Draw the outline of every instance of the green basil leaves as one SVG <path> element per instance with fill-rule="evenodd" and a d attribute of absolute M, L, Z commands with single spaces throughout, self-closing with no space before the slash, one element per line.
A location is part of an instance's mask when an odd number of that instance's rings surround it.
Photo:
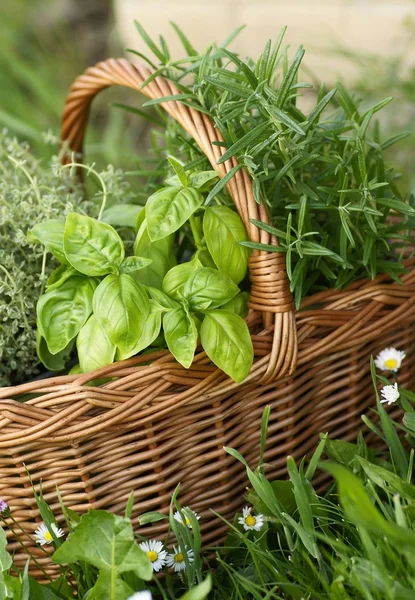
<path fill-rule="evenodd" d="M 53 220 L 35 227 L 31 234 L 33 240 L 39 241 L 61 261 L 61 265 L 50 275 L 46 291 L 38 301 L 38 356 L 49 369 L 62 370 L 73 347 L 77 350 L 80 372 L 88 372 L 105 366 L 116 360 L 125 360 L 152 347 L 167 347 L 178 362 L 186 368 L 191 366 L 198 344 L 203 347 L 211 361 L 239 383 L 248 375 L 253 361 L 253 349 L 249 331 L 243 318 L 247 313 L 248 292 L 241 292 L 238 285 L 245 277 L 248 261 L 248 249 L 240 244 L 248 239 L 241 218 L 230 208 L 222 205 L 205 207 L 203 193 L 211 188 L 217 178 L 215 171 L 187 173 L 185 165 L 173 157 L 167 157 L 175 173 L 168 181 L 169 185 L 157 191 L 150 196 L 144 209 L 135 205 L 112 205 L 103 212 L 103 222 L 75 213 L 69 213 L 65 221 Z M 126 248 L 131 249 L 132 241 L 125 233 L 125 227 L 137 230 L 132 256 L 126 256 Z M 122 230 L 125 242 L 112 224 Z"/>
<path fill-rule="evenodd" d="M 210 309 L 217 308 L 229 301 L 238 294 L 239 288 L 231 279 L 214 269 L 204 267 L 195 271 L 191 277 L 187 281 L 183 289 L 184 297 L 187 299 L 192 310 L 196 311 L 203 311 Z"/>
<path fill-rule="evenodd" d="M 165 314 L 163 318 L 163 325 L 167 345 L 170 351 L 175 357 L 185 368 L 189 368 L 192 363 L 197 344 L 198 334 L 197 323 L 194 317 L 182 308 L 178 308 Z"/>
<path fill-rule="evenodd" d="M 216 310 L 207 312 L 202 324 L 200 333 L 202 346 L 211 360 L 220 368 L 239 384 L 243 380 L 249 375 L 253 360 L 253 346 L 249 330 L 244 320 L 237 314 L 223 310 Z"/>
<path fill-rule="evenodd" d="M 116 345 L 122 352 L 127 352 L 136 346 L 139 339 L 141 330 L 150 312 L 150 302 L 145 288 L 136 282 L 130 274 L 120 274 L 119 276 L 109 275 L 100 283 L 95 292 L 93 300 L 93 310 L 95 316 L 107 333 L 112 343 Z"/>
<path fill-rule="evenodd" d="M 96 284 L 95 280 L 86 278 L 81 275 L 74 275 L 67 279 L 58 287 L 46 292 L 38 301 L 37 310 L 38 326 L 41 334 L 45 339 L 51 354 L 56 354 L 66 348 L 70 341 L 74 339 L 92 312 L 92 301 Z"/>
<path fill-rule="evenodd" d="M 206 208 L 203 221 L 203 229 L 207 246 L 212 257 L 218 269 L 223 273 L 232 279 L 235 283 L 239 283 L 244 277 L 246 273 L 248 264 L 248 248 L 239 244 L 248 240 L 245 228 L 239 216 L 229 208 L 225 206 L 214 206 Z"/>
<path fill-rule="evenodd" d="M 154 194 L 148 199 L 146 207 L 146 217 L 149 235 L 151 241 L 159 240 L 177 231 L 194 213 L 203 204 L 204 200 L 203 196 L 193 188 L 170 187 L 163 188 Z"/>
<path fill-rule="evenodd" d="M 64 249 L 66 258 L 75 269 L 86 275 L 93 276 L 100 276 L 110 273 L 118 273 L 120 266 L 124 259 L 125 252 L 122 240 L 113 227 L 105 223 L 100 222 L 92 218 L 74 213 L 70 213 L 66 220 L 64 234 Z"/>

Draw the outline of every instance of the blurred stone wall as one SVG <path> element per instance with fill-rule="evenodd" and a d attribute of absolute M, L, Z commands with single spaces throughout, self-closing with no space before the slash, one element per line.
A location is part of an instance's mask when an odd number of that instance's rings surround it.
<path fill-rule="evenodd" d="M 248 26 L 234 42 L 232 48 L 243 56 L 248 55 L 256 58 L 262 50 L 267 39 L 275 39 L 282 26 L 287 25 L 286 43 L 291 45 L 293 51 L 302 43 L 306 50 L 305 64 L 318 75 L 318 79 L 329 81 L 339 76 L 352 77 L 354 68 L 350 61 L 341 58 L 333 49 L 345 47 L 357 52 L 367 52 L 388 55 L 401 51 L 405 41 L 404 22 L 415 17 L 415 0 L 174 0 L 114 0 L 114 12 L 120 36 L 125 46 L 149 53 L 134 27 L 134 19 L 138 20 L 154 39 L 160 34 L 164 36 L 175 57 L 183 56 L 183 51 L 168 21 L 174 21 L 180 26 L 198 50 L 202 50 L 213 41 L 223 41 L 236 26 L 244 24 Z M 415 54 L 413 47 L 411 53 Z"/>

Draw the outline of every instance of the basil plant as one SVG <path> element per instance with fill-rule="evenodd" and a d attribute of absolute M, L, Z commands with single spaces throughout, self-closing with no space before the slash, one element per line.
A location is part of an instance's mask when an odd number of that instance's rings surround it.
<path fill-rule="evenodd" d="M 247 240 L 245 227 L 234 209 L 222 204 L 206 205 L 203 193 L 218 176 L 213 170 L 187 175 L 180 163 L 172 158 L 168 158 L 177 174 L 167 180 L 168 185 L 149 197 L 144 208 L 136 206 L 126 220 L 125 205 L 103 212 L 103 221 L 70 212 L 65 220 L 50 220 L 35 226 L 31 232 L 31 239 L 43 244 L 61 263 L 49 279 L 45 293 L 38 299 L 37 310 L 38 340 L 37 349 L 40 360 L 51 370 L 62 370 L 75 347 L 79 361 L 78 372 L 88 372 L 116 361 L 126 359 L 150 348 L 167 347 L 180 364 L 189 369 L 198 345 L 202 346 L 211 361 L 237 382 L 243 381 L 249 374 L 253 359 L 253 347 L 246 321 L 248 293 L 241 291 L 239 285 L 246 276 L 249 249 L 240 243 Z M 136 232 L 132 256 L 126 256 L 125 244 L 113 225 L 125 225 L 127 219 Z M 177 264 L 176 256 L 182 243 L 191 248 L 188 261 Z"/>

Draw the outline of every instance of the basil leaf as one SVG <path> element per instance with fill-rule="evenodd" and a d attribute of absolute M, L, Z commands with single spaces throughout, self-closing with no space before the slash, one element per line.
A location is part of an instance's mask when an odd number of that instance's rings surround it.
<path fill-rule="evenodd" d="M 102 325 L 95 315 L 91 315 L 87 322 L 83 326 L 80 331 L 77 338 L 77 348 L 79 363 L 83 373 L 89 372 L 112 363 L 115 355 L 116 347 L 111 341 Z"/>
<path fill-rule="evenodd" d="M 242 318 L 246 317 L 249 311 L 248 307 L 248 303 L 250 295 L 249 292 L 240 292 L 231 300 L 225 304 L 221 306 L 221 310 L 226 310 L 234 313 L 242 317 Z"/>
<path fill-rule="evenodd" d="M 206 191 L 216 182 L 214 181 L 220 177 L 214 170 L 208 170 L 210 171 L 205 171 L 194 173 L 190 175 L 190 185 L 201 192 Z"/>
<path fill-rule="evenodd" d="M 43 244 L 47 250 L 53 254 L 61 263 L 68 264 L 68 261 L 65 255 L 63 244 L 65 223 L 63 220 L 56 219 L 52 219 L 41 223 L 37 224 L 28 232 L 27 237 L 30 242 L 39 242 Z"/>
<path fill-rule="evenodd" d="M 166 342 L 169 349 L 178 362 L 188 369 L 192 363 L 197 344 L 198 334 L 197 324 L 193 316 L 188 313 L 182 308 L 179 308 L 166 313 L 163 317 L 163 325 Z"/>
<path fill-rule="evenodd" d="M 150 259 L 137 256 L 131 256 L 126 258 L 125 258 L 121 264 L 119 269 L 120 273 L 128 273 L 137 271 L 146 267 L 153 261 Z"/>
<path fill-rule="evenodd" d="M 172 156 L 167 156 L 167 159 L 174 170 L 180 182 L 183 187 L 187 187 L 187 186 L 189 182 L 183 163 Z"/>
<path fill-rule="evenodd" d="M 196 270 L 202 267 L 202 265 L 198 259 L 194 257 L 191 261 L 177 265 L 168 271 L 163 280 L 162 285 L 162 289 L 167 295 L 176 300 L 181 300 L 183 296 L 183 290 L 186 283 Z"/>
<path fill-rule="evenodd" d="M 74 346 L 74 340 L 71 340 L 65 348 L 59 352 L 53 355 L 49 351 L 46 341 L 42 336 L 38 328 L 36 335 L 36 343 L 37 355 L 45 367 L 49 370 L 54 372 L 58 372 L 64 369 Z"/>
<path fill-rule="evenodd" d="M 197 257 L 201 263 L 203 267 L 207 267 L 211 268 L 216 269 L 216 266 L 207 248 L 203 248 L 197 251 Z"/>
<path fill-rule="evenodd" d="M 194 188 L 168 187 L 158 191 L 149 198 L 146 205 L 146 218 L 150 240 L 154 241 L 159 240 L 173 233 L 181 227 L 188 219 L 203 203 L 203 197 Z"/>
<path fill-rule="evenodd" d="M 248 248 L 239 244 L 249 240 L 244 226 L 239 216 L 232 210 L 225 206 L 212 206 L 205 209 L 203 221 L 203 230 L 207 246 L 212 257 L 218 269 L 223 273 L 232 279 L 235 283 L 239 283 L 244 277 L 246 273 L 248 265 Z"/>
<path fill-rule="evenodd" d="M 65 280 L 74 275 L 79 275 L 79 273 L 72 267 L 66 264 L 62 264 L 56 269 L 52 272 L 48 279 L 47 286 L 47 290 L 50 291 L 50 290 L 60 286 Z"/>
<path fill-rule="evenodd" d="M 234 313 L 221 310 L 216 310 L 207 312 L 201 326 L 201 342 L 204 349 L 213 363 L 238 383 L 242 382 L 249 374 L 253 361 L 253 346 L 248 326 L 242 318 Z"/>
<path fill-rule="evenodd" d="M 187 299 L 192 310 L 196 312 L 217 308 L 229 301 L 238 294 L 239 290 L 238 286 L 227 276 L 214 269 L 203 267 L 194 272 L 183 288 L 183 296 Z"/>
<path fill-rule="evenodd" d="M 102 215 L 102 222 L 106 223 L 115 227 L 127 227 L 137 229 L 138 225 L 138 217 L 145 207 L 133 204 L 115 204 L 105 209 Z"/>
<path fill-rule="evenodd" d="M 164 277 L 171 267 L 176 264 L 176 260 L 173 249 L 174 236 L 170 235 L 160 240 L 153 242 L 149 238 L 146 220 L 144 220 L 140 227 L 135 240 L 134 249 L 134 254 L 153 260 L 151 264 L 138 272 L 133 277 L 138 281 L 146 285 L 160 288 Z"/>
<path fill-rule="evenodd" d="M 123 360 L 129 358 L 147 348 L 155 341 L 159 334 L 161 329 L 162 312 L 155 301 L 150 301 L 151 310 L 144 322 L 136 345 L 127 352 L 122 351 L 121 349 L 117 349 L 116 356 L 116 360 Z"/>
<path fill-rule="evenodd" d="M 118 269 L 124 258 L 124 246 L 120 237 L 113 227 L 105 223 L 100 222 L 92 218 L 74 213 L 69 213 L 66 220 L 64 235 L 64 250 L 67 259 L 73 267 L 82 273 L 91 276 L 101 276 L 110 273 L 118 273 Z"/>
<path fill-rule="evenodd" d="M 96 317 L 107 332 L 110 339 L 122 352 L 127 353 L 137 345 L 142 327 L 150 312 L 150 303 L 145 288 L 136 282 L 130 274 L 122 274 L 118 276 L 110 274 L 98 285 L 93 298 L 93 310 Z"/>
<path fill-rule="evenodd" d="M 180 307 L 180 304 L 168 296 L 162 291 L 156 288 L 150 287 L 149 286 L 148 290 L 152 299 L 158 305 L 160 309 L 169 310 L 175 309 Z"/>
<path fill-rule="evenodd" d="M 70 277 L 58 287 L 48 291 L 39 298 L 37 305 L 38 326 L 41 334 L 45 339 L 50 353 L 54 355 L 66 348 L 69 343 L 77 334 L 88 318 L 92 311 L 92 300 L 96 286 L 95 280 L 86 278 L 80 275 L 75 275 Z"/>

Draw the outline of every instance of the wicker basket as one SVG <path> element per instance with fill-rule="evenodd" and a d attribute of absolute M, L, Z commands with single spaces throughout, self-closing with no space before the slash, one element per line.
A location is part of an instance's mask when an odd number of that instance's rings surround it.
<path fill-rule="evenodd" d="M 211 509 L 230 519 L 240 507 L 247 482 L 243 466 L 223 451 L 224 444 L 238 449 L 254 467 L 258 461 L 260 418 L 265 405 L 272 405 L 266 460 L 270 463 L 269 476 L 284 476 L 287 453 L 299 458 L 312 449 L 321 430 L 350 441 L 355 437 L 363 411 L 374 405 L 368 358 L 387 346 L 397 346 L 408 354 L 400 373 L 400 384 L 411 387 L 414 383 L 415 329 L 415 261 L 410 262 L 401 286 L 385 276 L 354 283 L 347 291 L 327 291 L 306 299 L 299 313 L 294 312 L 282 253 L 253 253 L 250 259 L 251 292 L 249 322 L 256 357 L 249 377 L 238 386 L 213 365 L 202 351 L 197 353 L 191 368 L 186 370 L 166 351 L 139 356 L 84 375 L 67 375 L 0 390 L 0 494 L 8 503 L 22 530 L 20 539 L 52 575 L 57 569 L 25 533 L 32 534 L 41 519 L 33 497 L 28 472 L 37 488 L 42 480 L 44 495 L 61 524 L 63 520 L 55 488 L 59 489 L 66 506 L 83 513 L 92 507 L 122 512 L 132 489 L 136 498 L 133 517 L 150 510 L 167 511 L 172 490 L 181 482 L 181 502 L 199 512 L 205 546 L 221 543 L 227 527 L 208 510 Z M 81 151 L 90 103 L 98 91 L 115 84 L 139 90 L 154 99 L 178 92 L 172 83 L 158 76 L 141 91 L 140 86 L 151 72 L 121 59 L 103 62 L 85 72 L 72 85 L 63 114 L 62 136 L 74 151 Z M 161 105 L 190 133 L 222 176 L 236 164 L 235 160 L 216 165 L 224 149 L 211 143 L 223 139 L 206 116 L 178 102 L 169 101 Z M 277 241 L 251 224 L 250 219 L 268 221 L 265 208 L 254 201 L 249 176 L 240 169 L 227 185 L 252 240 L 276 245 Z M 15 540 L 11 544 L 17 566 L 23 567 L 27 556 Z M 156 536 L 165 532 L 165 523 L 140 528 L 140 534 Z M 96 388 L 87 384 L 98 377 L 111 377 L 111 382 Z M 23 404 L 19 396 L 30 393 L 34 396 Z"/>

